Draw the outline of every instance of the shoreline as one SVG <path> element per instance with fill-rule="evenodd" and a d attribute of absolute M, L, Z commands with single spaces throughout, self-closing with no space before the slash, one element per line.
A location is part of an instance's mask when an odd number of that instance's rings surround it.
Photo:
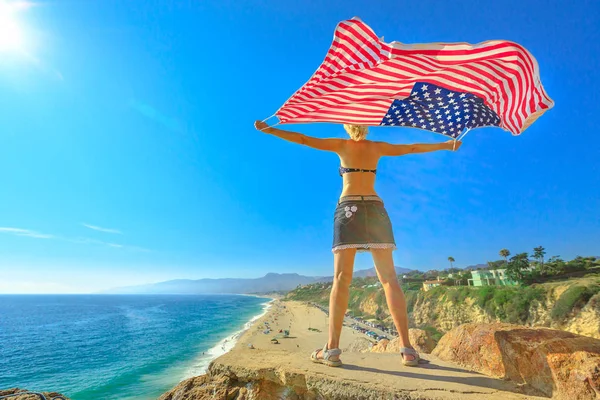
<path fill-rule="evenodd" d="M 254 324 L 257 321 L 268 313 L 274 303 L 277 299 L 265 296 L 241 294 L 239 295 L 270 299 L 262 304 L 261 302 L 262 309 L 260 313 L 251 317 L 247 322 L 245 322 L 242 328 L 232 333 L 226 335 L 223 339 L 219 340 L 216 344 L 201 354 L 197 355 L 193 361 L 191 366 L 187 367 L 185 372 L 179 382 L 197 376 L 202 375 L 206 373 L 211 362 L 234 349 L 239 340 Z"/>

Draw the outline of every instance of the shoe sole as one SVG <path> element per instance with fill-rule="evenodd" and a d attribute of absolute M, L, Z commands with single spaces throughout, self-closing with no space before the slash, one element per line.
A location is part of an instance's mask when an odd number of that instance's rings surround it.
<path fill-rule="evenodd" d="M 316 359 L 311 358 L 310 360 L 314 363 L 324 364 L 325 365 L 331 367 L 339 367 L 343 364 L 342 363 L 341 361 L 336 362 L 319 359 L 314 360 Z"/>

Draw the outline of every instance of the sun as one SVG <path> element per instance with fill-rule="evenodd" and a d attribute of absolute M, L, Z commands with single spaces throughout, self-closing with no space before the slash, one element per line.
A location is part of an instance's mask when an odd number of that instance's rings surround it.
<path fill-rule="evenodd" d="M 5 0 L 0 0 L 0 52 L 19 50 L 23 48 L 24 42 L 24 36 L 17 17 L 18 11 L 22 9 L 24 3 L 20 2 L 9 2 Z"/>

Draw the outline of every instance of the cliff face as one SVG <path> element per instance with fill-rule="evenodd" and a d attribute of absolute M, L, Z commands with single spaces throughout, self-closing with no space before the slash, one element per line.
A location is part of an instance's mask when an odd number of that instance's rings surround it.
<path fill-rule="evenodd" d="M 457 304 L 445 300 L 439 301 L 433 301 L 431 299 L 420 297 L 415 304 L 413 311 L 410 315 L 411 322 L 417 327 L 433 326 L 440 331 L 445 332 L 465 323 L 474 322 L 487 323 L 495 320 L 480 307 L 476 305 L 473 299 L 467 298 L 464 302 Z"/>
<path fill-rule="evenodd" d="M 577 334 L 596 338 L 600 338 L 600 292 L 592 295 L 582 307 L 577 307 L 569 312 L 562 318 L 556 316 L 556 305 L 562 299 L 569 298 L 569 291 L 573 291 L 572 287 L 567 283 L 556 285 L 549 290 L 546 296 L 542 301 L 531 304 L 530 313 L 530 317 L 526 323 L 531 326 L 540 326 L 553 328 L 563 330 Z"/>
<path fill-rule="evenodd" d="M 545 327 L 557 329 L 595 338 L 600 338 L 600 293 L 595 295 L 581 308 L 575 308 L 562 317 L 558 316 L 555 308 L 562 295 L 567 291 L 566 285 L 547 291 L 544 297 L 539 300 L 533 300 L 527 304 L 526 312 L 528 316 L 523 323 L 528 326 L 535 327 Z M 478 323 L 507 322 L 498 315 L 492 316 L 489 311 L 485 310 L 472 298 L 468 298 L 461 302 L 452 302 L 444 297 L 434 299 L 419 296 L 415 304 L 413 310 L 410 314 L 411 322 L 417 327 L 433 326 L 442 332 L 446 332 L 465 323 Z"/>
<path fill-rule="evenodd" d="M 375 299 L 377 294 L 375 293 L 371 293 L 362 300 L 359 304 L 359 309 L 367 315 L 373 315 L 373 316 L 378 314 L 380 308 L 378 303 L 377 303 Z"/>

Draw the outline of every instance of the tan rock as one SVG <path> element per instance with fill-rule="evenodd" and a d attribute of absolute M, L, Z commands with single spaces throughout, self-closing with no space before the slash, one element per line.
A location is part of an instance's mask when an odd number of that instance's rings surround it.
<path fill-rule="evenodd" d="M 420 353 L 429 354 L 435 347 L 435 342 L 427 331 L 419 329 L 409 329 L 409 339 L 414 348 Z M 398 337 L 391 340 L 384 339 L 381 340 L 371 348 L 371 352 L 380 353 L 400 353 L 400 343 Z"/>
<path fill-rule="evenodd" d="M 370 351 L 371 349 L 374 345 L 371 340 L 368 339 L 364 337 L 359 337 L 355 339 L 346 347 L 347 348 L 341 349 L 345 352 L 358 352 L 362 353 Z"/>
<path fill-rule="evenodd" d="M 28 390 L 16 388 L 12 388 L 5 390 L 0 390 L 0 397 L 5 396 L 13 395 L 23 393 L 19 395 L 10 397 L 9 400 L 39 400 L 40 396 L 36 394 L 27 394 Z M 70 400 L 65 396 L 56 392 L 42 392 L 46 399 L 51 400 L 57 398 L 63 400 Z"/>
<path fill-rule="evenodd" d="M 546 395 L 561 399 L 600 399 L 600 340 L 563 331 L 541 328 L 530 328 L 509 324 L 495 323 L 493 324 L 465 324 L 449 332 L 441 339 L 432 354 L 444 360 L 454 362 L 473 371 L 531 386 Z"/>
<path fill-rule="evenodd" d="M 436 345 L 436 343 L 429 332 L 421 329 L 409 329 L 409 337 L 410 341 L 413 346 L 418 352 L 428 354 L 432 352 Z"/>
<path fill-rule="evenodd" d="M 198 400 L 203 399 L 226 400 L 237 400 L 242 398 L 239 385 L 235 385 L 229 377 L 222 375 L 218 375 L 210 377 L 207 374 L 182 381 L 177 386 L 161 396 L 158 400 Z"/>
<path fill-rule="evenodd" d="M 387 347 L 390 342 L 388 339 L 383 339 L 379 341 L 371 348 L 371 352 L 378 353 L 382 353 L 387 352 Z"/>

